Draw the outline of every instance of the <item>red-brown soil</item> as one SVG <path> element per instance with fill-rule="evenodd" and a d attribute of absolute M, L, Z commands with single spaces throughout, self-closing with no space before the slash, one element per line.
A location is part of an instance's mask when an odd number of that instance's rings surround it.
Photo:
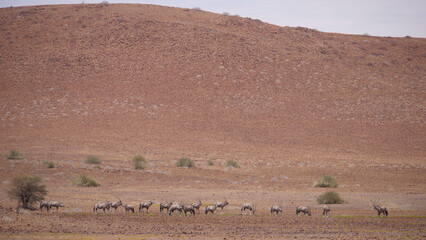
<path fill-rule="evenodd" d="M 146 5 L 60 5 L 0 9 L 0 152 L 4 156 L 13 148 L 25 153 L 25 160 L 0 160 L 0 196 L 5 200 L 1 205 L 1 238 L 114 238 L 125 235 L 141 238 L 223 238 L 227 237 L 258 238 L 265 236 L 275 238 L 316 238 L 425 237 L 425 218 L 401 216 L 424 216 L 426 211 L 425 136 L 425 118 L 426 40 L 417 38 L 391 38 L 325 33 L 310 29 L 275 26 L 256 20 L 192 10 Z M 154 213 L 158 214 L 158 202 L 165 200 L 211 203 L 227 198 L 231 205 L 224 210 L 225 215 L 212 216 L 198 215 L 194 218 L 141 215 L 125 215 L 122 209 L 116 214 L 94 216 L 91 212 L 94 203 L 115 200 L 116 196 L 133 205 L 146 200 L 156 200 Z M 67 206 L 57 214 L 31 212 L 16 214 L 11 209 L 17 204 L 6 196 L 11 178 L 26 174 L 42 176 L 49 192 L 47 200 L 60 200 Z M 313 182 L 325 173 L 335 176 L 339 182 L 337 190 L 348 203 L 332 207 L 334 214 L 350 214 L 358 217 L 319 217 L 323 205 L 316 204 L 316 197 L 327 190 L 313 187 Z M 79 188 L 70 184 L 79 173 L 88 173 L 103 185 L 96 188 Z M 369 202 L 378 198 L 390 208 L 392 218 L 378 220 Z M 255 202 L 261 212 L 255 217 L 236 215 L 243 202 Z M 135 171 L 130 160 L 138 152 L 148 159 L 146 170 Z M 310 205 L 315 213 L 312 218 L 293 216 L 296 205 Z M 192 158 L 197 166 L 193 169 L 177 168 L 175 164 L 180 157 Z M 267 215 L 269 207 L 280 202 L 286 210 L 284 216 L 274 217 Z M 83 162 L 87 155 L 98 155 L 102 161 L 99 169 Z M 226 160 L 235 159 L 241 168 L 226 168 Z M 56 168 L 46 169 L 42 160 L 54 161 Z"/>

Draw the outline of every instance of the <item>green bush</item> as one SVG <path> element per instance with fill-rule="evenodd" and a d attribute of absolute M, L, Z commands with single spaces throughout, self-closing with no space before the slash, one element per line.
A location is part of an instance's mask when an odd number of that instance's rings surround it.
<path fill-rule="evenodd" d="M 239 164 L 234 160 L 228 160 L 226 164 L 227 167 L 240 168 Z"/>
<path fill-rule="evenodd" d="M 55 164 L 51 161 L 44 160 L 43 163 L 47 168 L 55 168 Z"/>
<path fill-rule="evenodd" d="M 17 150 L 13 149 L 15 150 L 11 150 L 7 156 L 7 159 L 24 159 L 24 155 Z"/>
<path fill-rule="evenodd" d="M 141 170 L 145 169 L 145 165 L 147 160 L 146 159 L 146 158 L 139 154 L 135 156 L 132 159 L 132 160 L 134 164 L 134 168 L 137 170 Z"/>
<path fill-rule="evenodd" d="M 73 185 L 81 187 L 96 187 L 100 186 L 100 183 L 99 183 L 94 179 L 84 174 L 82 174 L 74 179 L 73 184 Z"/>
<path fill-rule="evenodd" d="M 12 179 L 11 186 L 7 193 L 12 198 L 18 200 L 21 205 L 22 202 L 22 207 L 26 209 L 31 208 L 32 204 L 37 202 L 43 200 L 45 195 L 47 194 L 46 185 L 40 185 L 42 178 L 38 176 L 22 176 L 20 177 L 16 177 Z"/>
<path fill-rule="evenodd" d="M 178 168 L 179 167 L 195 167 L 195 165 L 194 161 L 189 158 L 182 158 L 178 160 L 176 164 Z"/>
<path fill-rule="evenodd" d="M 332 188 L 336 188 L 338 186 L 338 182 L 337 181 L 333 176 L 329 175 L 325 175 L 314 182 L 314 187 Z"/>
<path fill-rule="evenodd" d="M 101 161 L 99 157 L 91 155 L 90 155 L 86 157 L 85 162 L 85 163 L 90 164 L 101 164 Z"/>
<path fill-rule="evenodd" d="M 321 195 L 317 198 L 317 202 L 320 204 L 340 204 L 344 203 L 344 201 L 340 196 L 338 193 L 331 191 L 329 192 L 327 192 Z"/>
<path fill-rule="evenodd" d="M 207 164 L 211 166 L 214 165 L 214 164 L 213 160 L 209 160 L 208 159 Z"/>

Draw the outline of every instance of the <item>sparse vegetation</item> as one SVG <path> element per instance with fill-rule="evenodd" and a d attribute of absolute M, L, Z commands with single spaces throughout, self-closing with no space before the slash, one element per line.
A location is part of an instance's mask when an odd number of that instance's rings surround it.
<path fill-rule="evenodd" d="M 84 174 L 82 174 L 80 175 L 74 179 L 73 184 L 73 185 L 81 187 L 96 187 L 100 186 L 100 183 L 99 183 L 94 179 Z"/>
<path fill-rule="evenodd" d="M 46 185 L 40 185 L 42 178 L 38 176 L 22 176 L 20 177 L 16 177 L 12 179 L 11 187 L 8 191 L 8 195 L 13 199 L 17 199 L 22 206 L 22 207 L 26 209 L 31 208 L 33 203 L 43 200 L 45 195 L 47 194 Z"/>
<path fill-rule="evenodd" d="M 137 170 L 141 170 L 145 169 L 146 159 L 146 158 L 139 154 L 137 155 L 132 158 L 132 162 L 134 163 L 134 168 Z"/>
<path fill-rule="evenodd" d="M 7 156 L 7 159 L 24 159 L 24 155 L 20 152 L 19 151 L 14 149 L 15 150 L 11 150 Z"/>
<path fill-rule="evenodd" d="M 229 16 L 231 14 L 228 12 L 223 12 L 222 14 L 226 16 Z"/>
<path fill-rule="evenodd" d="M 194 7 L 193 10 L 200 11 L 201 11 L 201 8 L 199 7 Z"/>
<path fill-rule="evenodd" d="M 211 166 L 214 165 L 214 164 L 213 160 L 209 160 L 208 159 L 207 164 Z"/>
<path fill-rule="evenodd" d="M 337 181 L 333 176 L 329 175 L 325 175 L 314 182 L 314 187 L 332 188 L 336 188 L 338 186 L 338 182 Z"/>
<path fill-rule="evenodd" d="M 44 160 L 43 162 L 43 166 L 44 165 L 48 168 L 55 168 L 55 164 L 51 161 Z"/>
<path fill-rule="evenodd" d="M 226 163 L 226 165 L 227 167 L 240 168 L 239 164 L 234 160 L 232 158 L 230 161 L 229 159 Z"/>
<path fill-rule="evenodd" d="M 101 164 L 101 162 L 100 158 L 96 156 L 90 155 L 91 156 L 87 156 L 85 160 L 85 163 L 90 164 Z"/>
<path fill-rule="evenodd" d="M 329 191 L 331 192 L 327 192 L 321 195 L 317 198 L 317 202 L 320 204 L 340 204 L 344 203 L 344 201 L 340 196 L 339 194 L 333 191 Z"/>
<path fill-rule="evenodd" d="M 195 167 L 195 164 L 193 160 L 189 158 L 182 158 L 178 160 L 176 164 L 178 168 L 179 167 Z"/>

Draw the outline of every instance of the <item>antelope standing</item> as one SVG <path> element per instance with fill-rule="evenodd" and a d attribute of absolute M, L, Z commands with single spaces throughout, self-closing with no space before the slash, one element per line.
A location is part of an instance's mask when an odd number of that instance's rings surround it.
<path fill-rule="evenodd" d="M 310 217 L 311 216 L 311 212 L 310 208 L 304 206 L 300 206 L 298 207 L 297 207 L 296 211 L 296 215 L 300 214 L 299 213 L 299 212 L 303 212 L 305 216 L 307 213 Z"/>
<path fill-rule="evenodd" d="M 282 214 L 283 211 L 281 207 L 277 206 L 272 206 L 270 211 L 272 215 L 275 211 L 276 214 L 279 214 L 280 211 Z"/>
<path fill-rule="evenodd" d="M 181 215 L 183 208 L 183 204 L 175 202 L 175 203 L 172 204 L 169 210 L 169 215 L 171 215 L 173 213 L 174 216 L 174 211 L 178 210 Z"/>
<path fill-rule="evenodd" d="M 111 205 L 111 202 L 107 202 L 109 203 L 97 204 L 95 204 L 93 210 L 95 213 L 96 214 L 97 214 L 97 210 L 100 209 L 102 209 L 105 214 L 105 210 L 107 210 L 108 213 Z"/>
<path fill-rule="evenodd" d="M 187 212 L 190 212 L 192 216 L 195 216 L 195 208 L 191 205 L 187 206 L 183 206 L 183 208 L 182 208 L 185 213 L 185 216 L 187 216 Z"/>
<path fill-rule="evenodd" d="M 206 206 L 205 210 L 205 214 L 209 214 L 207 213 L 210 212 L 213 214 L 216 210 L 217 208 L 217 205 L 213 205 L 211 206 Z"/>
<path fill-rule="evenodd" d="M 171 207 L 173 203 L 171 202 L 162 203 L 164 202 L 160 203 L 160 213 L 162 213 L 163 209 L 167 209 L 166 213 L 168 213 L 170 208 Z"/>
<path fill-rule="evenodd" d="M 150 202 L 141 202 L 139 206 L 139 212 L 143 211 L 144 208 L 148 209 L 147 210 L 147 214 L 149 210 L 149 207 L 155 202 L 151 201 L 148 201 Z"/>
<path fill-rule="evenodd" d="M 327 216 L 328 217 L 330 213 L 331 209 L 328 205 L 324 205 L 323 210 L 323 216 Z"/>
<path fill-rule="evenodd" d="M 41 212 L 43 212 L 43 208 L 46 208 L 47 213 L 49 210 L 49 203 L 45 201 L 41 201 L 40 204 L 40 208 Z"/>
<path fill-rule="evenodd" d="M 115 209 L 115 212 L 119 206 L 123 206 L 121 199 L 119 199 L 119 202 L 112 202 L 110 206 L 111 207 Z"/>
<path fill-rule="evenodd" d="M 226 201 L 226 197 L 224 202 L 217 202 L 213 204 L 218 208 L 221 208 L 222 209 L 227 205 L 229 204 L 227 200 Z"/>
<path fill-rule="evenodd" d="M 55 202 L 50 202 L 48 205 L 48 207 L 49 211 L 51 207 L 56 207 L 57 211 L 55 212 L 58 212 L 58 208 L 61 207 L 65 207 L 64 205 L 57 201 L 53 201 Z"/>
<path fill-rule="evenodd" d="M 126 212 L 132 211 L 130 212 L 134 213 L 135 212 L 134 207 L 131 205 L 125 204 L 123 205 L 124 207 Z"/>
<path fill-rule="evenodd" d="M 248 209 L 250 213 L 251 216 L 253 213 L 253 216 L 255 212 L 255 208 L 254 204 L 250 203 L 244 203 L 242 206 L 241 210 L 242 214 L 244 212 L 245 214 L 245 210 Z"/>
<path fill-rule="evenodd" d="M 200 199 L 198 203 L 194 203 L 190 204 L 193 205 L 191 206 L 195 208 L 193 209 L 197 209 L 199 212 L 199 209 L 202 204 L 201 200 Z"/>
<path fill-rule="evenodd" d="M 380 216 L 383 212 L 383 217 L 387 217 L 388 215 L 387 207 L 383 206 L 380 206 L 379 203 L 380 200 L 379 199 L 374 202 L 372 202 L 373 209 L 374 208 L 378 213 L 379 219 L 380 217 Z"/>

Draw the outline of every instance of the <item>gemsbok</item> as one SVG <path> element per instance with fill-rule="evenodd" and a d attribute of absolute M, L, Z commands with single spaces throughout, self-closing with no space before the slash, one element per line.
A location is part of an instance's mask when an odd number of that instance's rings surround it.
<path fill-rule="evenodd" d="M 131 205 L 125 204 L 123 205 L 124 207 L 126 212 L 132 211 L 130 212 L 134 213 L 135 212 L 134 207 Z"/>
<path fill-rule="evenodd" d="M 183 204 L 175 202 L 171 205 L 171 206 L 169 210 L 169 215 L 171 215 L 173 213 L 174 216 L 174 213 L 176 210 L 179 211 L 180 215 L 182 212 L 183 208 Z"/>
<path fill-rule="evenodd" d="M 121 199 L 117 197 L 119 200 L 119 202 L 111 202 L 110 208 L 111 207 L 115 209 L 115 213 L 116 211 L 119 206 L 123 206 Z"/>
<path fill-rule="evenodd" d="M 102 209 L 105 214 L 105 211 L 106 209 L 108 213 L 111 205 L 111 202 L 107 202 L 109 203 L 97 204 L 95 204 L 93 208 L 93 210 L 95 213 L 96 214 L 97 214 L 97 210 L 100 209 Z"/>
<path fill-rule="evenodd" d="M 47 213 L 49 210 L 49 203 L 46 201 L 41 201 L 40 204 L 40 208 L 41 212 L 43 212 L 43 208 L 46 208 Z"/>
<path fill-rule="evenodd" d="M 373 202 L 372 203 L 373 208 L 378 212 L 378 215 L 380 219 L 380 215 L 383 214 L 383 217 L 387 217 L 388 215 L 388 211 L 386 206 L 380 206 L 379 203 L 380 200 L 379 199 Z"/>
<path fill-rule="evenodd" d="M 147 214 L 149 210 L 149 207 L 155 202 L 151 201 L 147 201 L 149 202 L 141 202 L 139 206 L 139 212 L 143 211 L 144 208 L 148 209 L 147 210 Z"/>
<path fill-rule="evenodd" d="M 218 208 L 221 208 L 222 209 L 227 205 L 229 204 L 227 200 L 226 201 L 226 197 L 224 202 L 217 202 L 213 204 Z"/>
<path fill-rule="evenodd" d="M 169 210 L 173 203 L 171 202 L 164 202 L 160 203 L 160 213 L 162 213 L 164 209 L 168 210 L 166 212 L 166 215 L 169 211 Z"/>
<path fill-rule="evenodd" d="M 213 206 L 206 206 L 205 210 L 205 214 L 208 214 L 208 212 L 211 212 L 212 214 L 216 211 L 217 207 L 216 205 L 211 205 Z"/>
<path fill-rule="evenodd" d="M 244 212 L 245 215 L 245 210 L 248 209 L 250 213 L 250 215 L 255 214 L 255 205 L 251 203 L 245 203 L 242 205 L 241 212 L 242 213 Z"/>
<path fill-rule="evenodd" d="M 323 210 L 323 216 L 324 216 L 328 217 L 330 213 L 331 209 L 328 205 L 324 205 Z"/>
<path fill-rule="evenodd" d="M 300 214 L 299 213 L 299 212 L 303 212 L 305 216 L 307 213 L 310 217 L 311 216 L 311 212 L 310 208 L 304 206 L 300 206 L 298 207 L 297 207 L 296 211 L 296 215 Z"/>
<path fill-rule="evenodd" d="M 199 209 L 202 204 L 201 200 L 200 199 L 198 203 L 194 203 L 190 204 L 193 205 L 191 206 L 195 208 L 193 209 L 197 209 L 199 212 Z"/>
<path fill-rule="evenodd" d="M 186 206 L 184 205 L 182 208 L 185 214 L 185 216 L 187 216 L 187 212 L 190 212 L 191 214 L 191 216 L 195 216 L 195 209 L 192 205 Z"/>
<path fill-rule="evenodd" d="M 48 209 L 50 210 L 51 207 L 56 207 L 57 211 L 55 212 L 58 212 L 58 208 L 61 207 L 65 207 L 64 205 L 57 201 L 52 201 L 54 202 L 49 202 Z"/>
<path fill-rule="evenodd" d="M 270 211 L 272 215 L 275 211 L 276 214 L 279 214 L 280 211 L 282 214 L 283 211 L 281 207 L 277 206 L 271 206 L 271 210 Z"/>

